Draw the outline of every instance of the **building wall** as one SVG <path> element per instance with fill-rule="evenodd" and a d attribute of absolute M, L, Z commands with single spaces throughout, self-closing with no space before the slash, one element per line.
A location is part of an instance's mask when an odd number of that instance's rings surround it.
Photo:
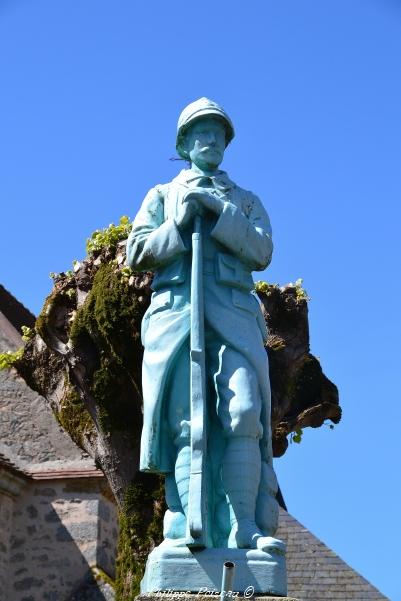
<path fill-rule="evenodd" d="M 65 601 L 83 581 L 91 567 L 99 567 L 113 578 L 117 538 L 116 510 L 114 504 L 103 495 L 104 483 L 102 479 L 87 479 L 82 478 L 74 480 L 33 481 L 16 500 L 14 510 L 14 527 L 11 535 L 10 548 L 9 591 L 8 601 Z"/>
<path fill-rule="evenodd" d="M 0 542 L 0 599 L 9 599 L 9 569 L 11 536 L 13 512 L 13 499 L 10 495 L 0 492 L 0 531 L 1 535 Z"/>
<path fill-rule="evenodd" d="M 8 320 L 0 310 L 0 352 L 4 352 L 9 350 L 14 351 L 22 346 L 21 332 L 17 332 L 17 331 Z"/>
<path fill-rule="evenodd" d="M 2 449 L 8 457 L 15 458 L 18 465 L 24 464 L 28 466 L 40 463 L 59 460 L 66 461 L 81 461 L 85 455 L 58 424 L 45 399 L 32 391 L 18 375 L 16 370 L 0 370 L 0 440 Z M 0 352 L 11 351 L 15 350 L 24 344 L 19 333 L 0 311 Z"/>
<path fill-rule="evenodd" d="M 117 523 L 115 506 L 108 498 L 109 493 L 103 477 L 97 477 L 94 463 L 71 439 L 59 425 L 45 400 L 30 389 L 12 368 L 0 372 L 0 601 L 66 601 L 74 591 L 87 581 L 90 568 L 97 567 L 113 578 L 116 551 Z M 19 349 L 22 345 L 20 333 L 0 310 L 0 352 Z M 92 472 L 91 477 L 71 477 L 71 472 L 87 472 Z M 49 480 L 45 473 L 49 472 L 67 475 Z"/>
<path fill-rule="evenodd" d="M 81 461 L 84 454 L 75 444 L 59 425 L 43 397 L 29 389 L 23 380 L 16 374 L 15 370 L 1 370 L 0 375 L 0 436 L 1 446 L 6 455 L 17 459 L 19 465 L 29 466 L 40 463 L 59 460 L 68 461 Z"/>

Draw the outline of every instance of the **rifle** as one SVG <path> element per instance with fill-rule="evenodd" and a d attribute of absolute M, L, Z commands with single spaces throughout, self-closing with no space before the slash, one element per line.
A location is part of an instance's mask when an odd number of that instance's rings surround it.
<path fill-rule="evenodd" d="M 192 236 L 191 296 L 190 362 L 191 431 L 191 459 L 188 506 L 186 544 L 191 547 L 206 547 L 207 535 L 207 504 L 205 458 L 206 452 L 206 381 L 205 358 L 204 315 L 202 239 L 201 232 L 202 219 L 198 214 L 194 220 L 194 230 Z"/>

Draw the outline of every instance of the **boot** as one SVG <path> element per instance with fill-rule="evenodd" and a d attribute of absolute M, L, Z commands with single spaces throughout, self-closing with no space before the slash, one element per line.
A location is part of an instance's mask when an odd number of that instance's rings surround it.
<path fill-rule="evenodd" d="M 186 518 L 182 508 L 176 485 L 174 472 L 166 475 L 165 482 L 165 495 L 168 508 L 165 513 L 163 523 L 163 535 L 164 539 L 161 544 L 164 546 L 181 546 L 180 541 L 184 540 L 186 528 Z"/>
<path fill-rule="evenodd" d="M 186 516 L 188 504 L 189 483 L 190 471 L 190 460 L 191 456 L 190 447 L 187 440 L 182 442 L 178 449 L 175 465 L 175 472 L 171 473 L 166 476 L 166 500 L 168 507 L 164 517 L 163 528 L 164 541 L 162 543 L 163 546 L 185 546 L 186 528 Z"/>
<path fill-rule="evenodd" d="M 234 437 L 228 439 L 222 465 L 222 474 L 223 484 L 230 506 L 230 512 L 231 530 L 228 541 L 228 548 L 253 548 L 268 552 L 285 553 L 285 546 L 283 542 L 270 536 L 266 536 L 257 525 L 255 520 L 256 502 L 261 475 L 261 458 L 258 440 L 250 437 Z"/>

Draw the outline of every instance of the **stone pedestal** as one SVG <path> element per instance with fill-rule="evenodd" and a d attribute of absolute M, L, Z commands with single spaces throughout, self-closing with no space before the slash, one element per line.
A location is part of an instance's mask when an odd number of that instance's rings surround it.
<path fill-rule="evenodd" d="M 149 593 L 146 595 L 139 595 L 135 597 L 135 601 L 211 601 L 211 599 L 216 599 L 216 601 L 220 601 L 220 595 L 210 595 L 179 593 L 172 593 L 166 592 L 164 593 Z M 300 599 L 296 599 L 293 597 L 272 597 L 269 595 L 257 595 L 252 597 L 252 601 L 301 601 Z M 239 599 L 237 600 L 240 601 L 248 598 L 240 594 L 234 597 L 234 593 L 233 596 L 229 597 L 227 601 Z"/>
<path fill-rule="evenodd" d="M 208 599 L 219 596 L 221 588 L 223 567 L 224 562 L 229 561 L 235 563 L 235 571 L 232 597 L 250 598 L 255 596 L 264 595 L 277 596 L 283 598 L 287 593 L 287 586 L 285 556 L 278 553 L 270 554 L 259 550 L 243 549 L 223 549 L 209 548 L 197 551 L 184 546 L 174 548 L 161 545 L 153 550 L 148 558 L 144 577 L 141 584 L 141 597 L 152 593 L 152 598 L 159 597 L 168 597 L 169 601 L 174 598 L 196 599 L 199 601 L 203 596 Z"/>

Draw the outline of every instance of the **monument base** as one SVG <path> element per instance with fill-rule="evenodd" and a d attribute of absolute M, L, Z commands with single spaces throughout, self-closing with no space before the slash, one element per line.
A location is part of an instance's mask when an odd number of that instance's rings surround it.
<path fill-rule="evenodd" d="M 141 594 L 136 597 L 134 601 L 209 601 L 215 595 L 189 594 L 188 593 L 176 593 L 153 593 Z M 301 601 L 292 597 L 281 597 L 266 595 L 258 595 L 252 598 L 252 601 Z M 246 598 L 239 594 L 237 597 L 229 597 L 228 601 L 231 599 L 238 599 L 238 600 Z M 220 599 L 219 595 L 217 594 L 217 599 Z"/>
<path fill-rule="evenodd" d="M 204 596 L 209 599 L 214 596 L 218 596 L 221 590 L 223 567 L 224 562 L 229 561 L 235 563 L 235 571 L 232 596 L 249 598 L 255 595 L 286 597 L 287 591 L 287 584 L 285 556 L 277 553 L 271 554 L 259 550 L 247 549 L 223 549 L 209 548 L 201 550 L 192 550 L 187 547 L 169 547 L 161 545 L 153 550 L 148 557 L 144 576 L 141 585 L 141 600 L 146 595 L 153 593 L 151 598 L 168 596 L 170 601 L 174 598 L 195 598 L 199 601 Z"/>

